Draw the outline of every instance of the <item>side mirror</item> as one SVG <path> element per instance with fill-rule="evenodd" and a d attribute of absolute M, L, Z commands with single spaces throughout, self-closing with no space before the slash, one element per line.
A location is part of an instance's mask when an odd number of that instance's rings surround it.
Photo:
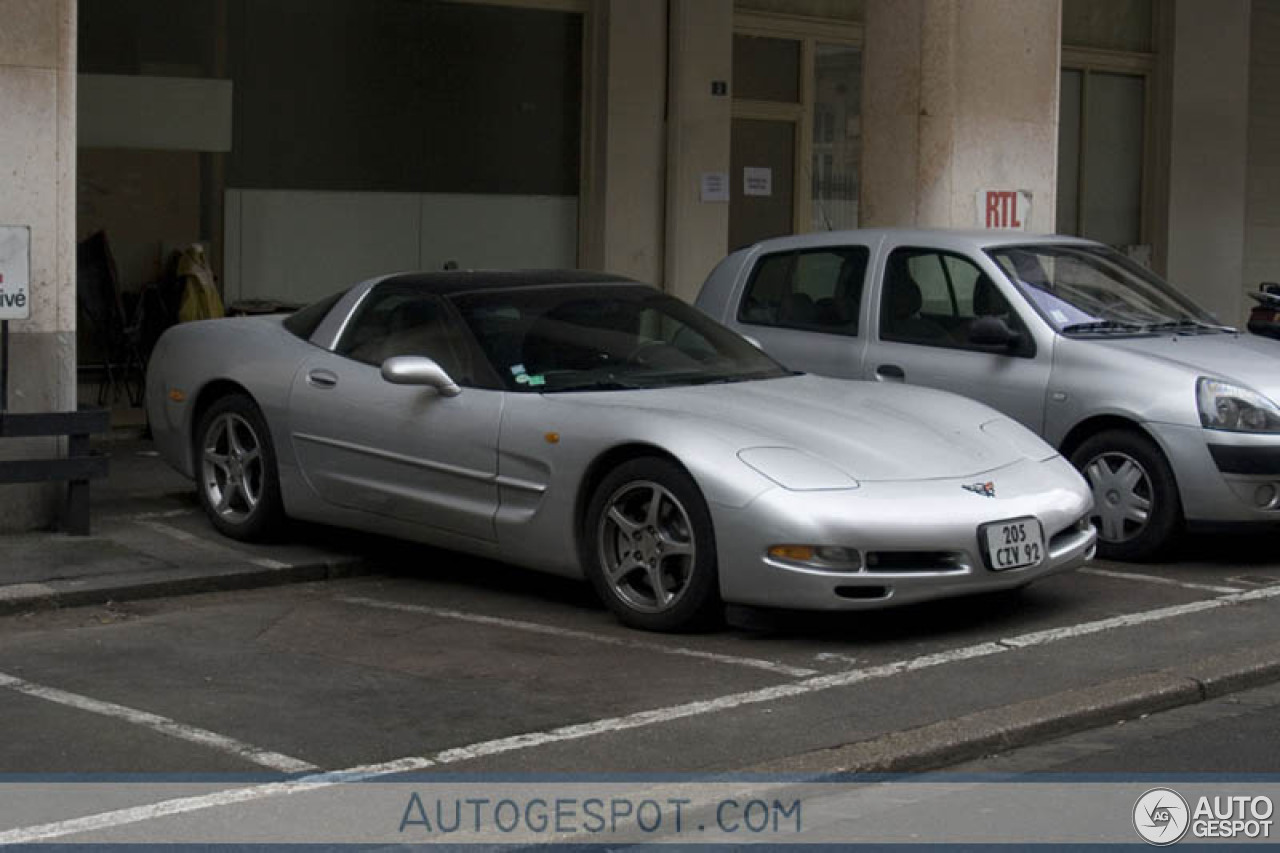
<path fill-rule="evenodd" d="M 764 348 L 759 340 L 752 336 L 743 334 L 741 337 L 751 344 L 757 349 L 763 351 Z"/>
<path fill-rule="evenodd" d="M 1013 350 L 1021 343 L 1022 337 L 1021 333 L 1009 327 L 1004 319 L 996 316 L 985 315 L 976 318 L 969 331 L 968 339 L 971 344 L 983 348 Z"/>
<path fill-rule="evenodd" d="M 381 374 L 384 380 L 393 384 L 423 386 L 434 388 L 443 397 L 454 397 L 461 393 L 461 389 L 438 363 L 429 358 L 414 356 L 398 356 L 387 359 L 381 366 Z"/>

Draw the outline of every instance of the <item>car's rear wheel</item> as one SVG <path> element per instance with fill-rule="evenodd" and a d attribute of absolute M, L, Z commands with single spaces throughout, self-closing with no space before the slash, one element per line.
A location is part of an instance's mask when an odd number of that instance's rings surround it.
<path fill-rule="evenodd" d="M 1093 519 L 1099 534 L 1098 555 L 1106 559 L 1125 560 L 1144 560 L 1154 558 L 1169 544 L 1179 528 L 1182 516 L 1180 500 L 1174 475 L 1163 453 L 1149 438 L 1130 430 L 1106 430 L 1087 439 L 1071 454 L 1071 460 L 1090 484 L 1094 499 Z"/>
<path fill-rule="evenodd" d="M 718 586 L 716 546 L 709 511 L 696 483 L 676 463 L 657 457 L 641 457 L 625 462 L 607 474 L 595 490 L 589 504 L 585 525 L 583 554 L 589 578 L 601 599 L 626 625 L 652 631 L 682 631 L 707 627 L 721 614 Z"/>
<path fill-rule="evenodd" d="M 216 400 L 202 415 L 196 433 L 196 470 L 198 494 L 202 506 L 215 527 L 228 536 L 244 540 L 260 540 L 269 538 L 278 532 L 284 517 L 274 450 L 264 417 L 254 402 L 244 395 L 234 394 Z"/>

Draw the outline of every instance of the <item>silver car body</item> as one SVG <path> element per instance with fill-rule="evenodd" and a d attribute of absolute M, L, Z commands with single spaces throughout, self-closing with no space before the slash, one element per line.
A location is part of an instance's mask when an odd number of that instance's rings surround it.
<path fill-rule="evenodd" d="M 449 399 L 429 389 L 391 384 L 373 367 L 334 353 L 352 312 L 382 278 L 352 287 L 306 341 L 289 332 L 278 317 L 233 318 L 181 325 L 164 334 L 147 375 L 147 406 L 156 447 L 164 459 L 189 478 L 198 474 L 193 429 L 200 409 L 230 390 L 250 395 L 264 414 L 276 452 L 284 507 L 291 517 L 408 538 L 570 577 L 584 576 L 580 525 L 591 484 L 603 469 L 631 452 L 657 452 L 673 458 L 692 476 L 710 508 L 719 558 L 720 594 L 726 602 L 819 609 L 865 608 L 1017 586 L 1082 564 L 1093 552 L 1089 489 L 1071 466 L 1031 432 L 981 404 L 948 393 L 802 375 L 718 385 L 572 393 L 517 393 L 468 387 Z M 985 568 L 978 530 L 985 523 L 1022 517 L 1038 520 L 1048 552 L 1038 566 L 999 573 Z M 822 571 L 779 564 L 765 554 L 772 544 L 824 541 L 897 556 L 889 570 Z M 967 489 L 977 483 L 993 483 L 992 497 Z"/>
<path fill-rule="evenodd" d="M 1066 237 L 995 231 L 970 232 L 890 229 L 811 234 L 765 241 L 731 254 L 715 269 L 695 303 L 715 319 L 754 339 L 787 366 L 839 377 L 890 380 L 947 389 L 986 403 L 1023 423 L 1066 454 L 1086 436 L 1111 424 L 1134 425 L 1155 440 L 1173 468 L 1184 516 L 1189 522 L 1271 522 L 1280 520 L 1280 435 L 1210 430 L 1202 426 L 1196 402 L 1198 378 L 1220 379 L 1252 389 L 1272 400 L 1280 400 L 1280 343 L 1249 334 L 1186 335 L 1175 333 L 1111 339 L 1075 338 L 1058 333 L 1023 297 L 985 250 L 1033 244 L 1099 246 L 1095 242 Z M 863 318 L 879 318 L 887 258 L 896 247 L 933 248 L 965 256 L 986 273 L 1012 306 L 1035 342 L 1034 358 L 934 347 L 881 340 L 878 323 L 870 319 L 855 338 L 756 325 L 739 321 L 737 309 L 749 274 L 759 259 L 772 253 L 835 246 L 864 246 L 871 250 L 860 312 Z M 1276 498 L 1259 503 L 1259 486 L 1274 486 Z"/>

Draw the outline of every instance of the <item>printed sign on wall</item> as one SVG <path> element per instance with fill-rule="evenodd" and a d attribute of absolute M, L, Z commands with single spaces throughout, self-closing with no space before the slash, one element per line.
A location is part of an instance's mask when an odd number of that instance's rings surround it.
<path fill-rule="evenodd" d="M 27 319 L 30 313 L 29 279 L 30 275 L 30 228 L 26 226 L 0 226 L 0 320 Z"/>
<path fill-rule="evenodd" d="M 745 167 L 743 171 L 743 196 L 753 196 L 768 197 L 772 195 L 772 169 L 768 167 Z"/>
<path fill-rule="evenodd" d="M 995 229 L 1027 230 L 1031 215 L 1032 194 L 1024 190 L 1009 190 L 988 189 L 977 191 L 977 222 L 980 228 Z"/>

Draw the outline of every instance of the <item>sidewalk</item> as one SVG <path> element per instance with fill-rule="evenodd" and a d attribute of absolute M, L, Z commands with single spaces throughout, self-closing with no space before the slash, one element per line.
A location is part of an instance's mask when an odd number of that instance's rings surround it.
<path fill-rule="evenodd" d="M 352 547 L 360 537 L 337 530 L 318 527 L 313 535 L 288 537 L 283 544 L 249 545 L 221 536 L 210 526 L 197 502 L 193 484 L 158 459 L 147 440 L 117 435 L 96 447 L 110 457 L 110 477 L 91 486 L 92 535 L 83 538 L 49 531 L 4 536 L 0 561 L 0 614 L 46 607 L 68 606 L 330 578 L 362 572 L 368 549 Z"/>

